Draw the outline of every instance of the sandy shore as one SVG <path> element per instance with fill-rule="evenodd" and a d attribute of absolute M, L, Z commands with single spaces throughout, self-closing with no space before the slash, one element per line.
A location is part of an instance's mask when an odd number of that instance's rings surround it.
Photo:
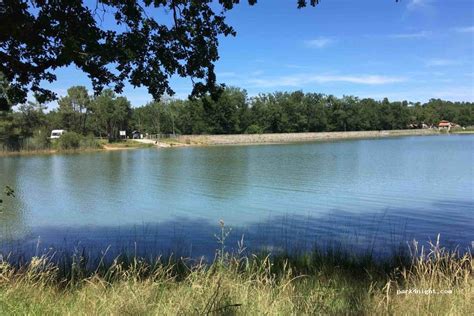
<path fill-rule="evenodd" d="M 110 151 L 125 150 L 138 149 L 143 147 L 115 147 L 104 145 L 102 145 L 102 150 Z"/>

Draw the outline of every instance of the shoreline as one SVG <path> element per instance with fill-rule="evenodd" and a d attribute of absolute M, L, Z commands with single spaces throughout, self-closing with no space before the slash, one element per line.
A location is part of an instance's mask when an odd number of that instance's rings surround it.
<path fill-rule="evenodd" d="M 120 146 L 107 144 L 103 144 L 100 148 L 89 148 L 67 149 L 55 149 L 33 150 L 9 151 L 0 151 L 0 158 L 5 157 L 33 156 L 48 155 L 73 154 L 87 153 L 98 152 L 105 152 L 127 150 L 136 149 L 151 148 L 154 146 L 148 145 L 144 145 L 132 146 L 124 144 Z"/>
<path fill-rule="evenodd" d="M 153 148 L 198 147 L 230 145 L 254 145 L 285 144 L 320 141 L 330 141 L 360 139 L 373 139 L 391 137 L 416 136 L 446 135 L 446 133 L 435 129 L 412 129 L 408 130 L 357 131 L 339 132 L 283 133 L 253 134 L 233 134 L 211 135 L 180 135 L 175 138 L 163 139 L 158 141 L 151 139 L 131 139 L 127 141 L 137 143 L 137 146 L 125 145 L 121 146 L 105 144 L 100 148 L 89 148 L 68 150 L 48 149 L 44 150 L 20 151 L 0 151 L 0 157 L 24 156 L 43 155 L 68 154 L 117 151 L 134 149 Z M 449 134 L 474 134 L 470 131 L 454 131 Z"/>
<path fill-rule="evenodd" d="M 83 149 L 75 149 L 61 150 L 55 149 L 33 150 L 10 151 L 0 151 L 0 158 L 3 157 L 27 156 L 53 155 L 60 154 L 68 154 L 85 153 L 94 152 L 107 151 L 106 149 L 100 148 L 87 148 Z"/>
<path fill-rule="evenodd" d="M 246 134 L 214 135 L 182 135 L 173 140 L 178 144 L 170 147 L 182 145 L 187 146 L 203 146 L 226 145 L 244 145 L 267 144 L 282 144 L 303 142 L 341 140 L 359 139 L 382 138 L 389 137 L 412 136 L 445 135 L 438 130 L 430 129 L 418 129 L 414 130 L 394 130 L 372 131 L 327 132 L 299 133 Z"/>

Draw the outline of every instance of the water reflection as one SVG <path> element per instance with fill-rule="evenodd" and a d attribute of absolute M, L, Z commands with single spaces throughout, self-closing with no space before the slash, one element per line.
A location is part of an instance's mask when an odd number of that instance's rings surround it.
<path fill-rule="evenodd" d="M 197 154 L 193 153 L 192 161 L 189 165 L 189 169 L 192 179 L 203 184 L 198 193 L 205 195 L 214 197 L 220 200 L 234 200 L 238 197 L 244 196 L 248 191 L 249 176 L 248 171 L 249 165 L 248 148 L 233 147 L 231 146 L 224 149 L 220 148 L 213 148 L 209 150 L 201 148 Z"/>
<path fill-rule="evenodd" d="M 0 198 L 4 199 L 0 211 L 0 239 L 2 240 L 14 238 L 23 238 L 28 232 L 28 228 L 26 223 L 25 216 L 27 211 L 26 206 L 23 202 L 23 199 L 4 197 L 4 193 L 3 193 L 5 185 L 0 185 Z M 21 160 L 5 159 L 0 161 L 1 165 L 0 172 L 0 179 L 9 179 L 8 185 L 13 188 L 15 188 L 15 196 L 23 196 L 28 193 L 28 189 L 23 187 L 19 177 L 17 175 L 18 171 L 21 167 Z"/>
<path fill-rule="evenodd" d="M 365 246 L 390 241 L 391 236 L 407 240 L 414 235 L 425 241 L 439 232 L 464 245 L 472 240 L 474 203 L 473 136 L 439 136 L 261 146 L 230 146 L 203 148 L 151 149 L 88 154 L 0 158 L 0 186 L 11 185 L 17 191 L 17 199 L 8 202 L 9 212 L 0 215 L 3 240 L 23 243 L 25 235 L 29 237 L 27 245 L 36 245 L 38 235 L 45 244 L 56 244 L 65 240 L 103 245 L 118 239 L 127 245 L 133 241 L 131 230 L 140 233 L 145 226 L 147 233 L 139 240 L 154 249 L 186 248 L 187 253 L 206 253 L 214 242 L 215 224 L 221 218 L 234 227 L 235 239 L 243 232 L 254 244 L 285 248 L 311 245 L 315 240 L 324 242 L 349 240 Z M 391 224 L 374 225 L 389 218 Z M 440 155 L 440 147 L 450 155 Z M 405 237 L 398 229 L 407 232 Z"/>
<path fill-rule="evenodd" d="M 233 228 L 226 242 L 226 249 L 230 252 L 237 251 L 237 243 L 243 237 L 248 253 L 264 250 L 273 252 L 284 251 L 288 252 L 309 250 L 315 247 L 326 249 L 334 247 L 354 253 L 372 253 L 376 256 L 389 255 L 401 247 L 408 251 L 408 243 L 416 239 L 422 245 L 441 236 L 442 245 L 452 249 L 458 246 L 461 251 L 468 251 L 471 245 L 470 241 L 474 227 L 470 213 L 474 206 L 473 202 L 440 201 L 432 205 L 430 211 L 433 216 L 429 218 L 418 218 L 413 215 L 423 213 L 418 209 L 394 209 L 392 213 L 376 212 L 363 214 L 354 214 L 339 210 L 321 217 L 305 216 L 290 214 L 269 218 L 265 221 L 246 226 L 240 226 L 227 222 L 227 227 Z M 25 257 L 45 253 L 70 251 L 74 249 L 86 250 L 89 256 L 100 255 L 105 249 L 113 257 L 123 252 L 149 257 L 172 253 L 179 256 L 213 258 L 217 245 L 214 234 L 220 232 L 218 222 L 210 222 L 206 220 L 180 217 L 173 220 L 160 223 L 112 227 L 108 226 L 93 226 L 67 227 L 47 226 L 35 229 L 25 238 L 3 242 L 2 248 L 4 252 L 12 251 Z M 437 223 L 437 218 L 445 216 L 445 208 L 454 203 L 467 213 L 459 219 L 459 224 L 435 230 L 433 223 Z"/>

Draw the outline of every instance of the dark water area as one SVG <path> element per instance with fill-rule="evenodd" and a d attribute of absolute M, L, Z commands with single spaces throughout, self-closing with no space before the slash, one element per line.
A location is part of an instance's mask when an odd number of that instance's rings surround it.
<path fill-rule="evenodd" d="M 0 214 L 2 251 L 16 257 L 66 252 L 71 253 L 84 251 L 91 257 L 105 253 L 112 257 L 124 252 L 147 257 L 174 254 L 179 256 L 212 258 L 219 247 L 215 235 L 220 233 L 219 220 L 224 220 L 227 229 L 232 229 L 226 241 L 226 251 L 237 251 L 239 241 L 243 238 L 246 251 L 301 251 L 319 248 L 337 247 L 356 253 L 372 253 L 377 256 L 387 255 L 399 247 L 406 248 L 414 240 L 424 243 L 441 236 L 442 246 L 468 251 L 474 238 L 474 137 L 469 135 L 449 135 L 445 136 L 412 137 L 258 146 L 225 146 L 201 148 L 149 149 L 129 151 L 48 156 L 0 158 L 0 185 L 10 185 L 15 189 L 17 197 L 6 201 L 4 213 Z"/>

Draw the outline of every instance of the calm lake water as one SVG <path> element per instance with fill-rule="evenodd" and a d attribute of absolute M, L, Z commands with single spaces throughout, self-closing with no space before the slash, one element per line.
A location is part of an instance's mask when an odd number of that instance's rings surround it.
<path fill-rule="evenodd" d="M 214 234 L 219 232 L 219 219 L 232 229 L 227 244 L 230 251 L 243 236 L 248 249 L 306 249 L 316 245 L 343 245 L 352 249 L 373 250 L 379 254 L 413 239 L 421 241 L 435 240 L 439 232 L 444 245 L 466 249 L 474 239 L 474 135 L 449 135 L 273 145 L 159 149 L 150 149 L 61 155 L 0 158 L 0 186 L 9 185 L 16 191 L 16 199 L 6 199 L 5 210 L 0 216 L 2 246 L 4 250 L 12 249 L 39 252 L 70 248 L 100 251 L 111 245 L 111 251 L 131 250 L 145 254 L 172 252 L 193 256 L 212 255 L 217 246 Z"/>

